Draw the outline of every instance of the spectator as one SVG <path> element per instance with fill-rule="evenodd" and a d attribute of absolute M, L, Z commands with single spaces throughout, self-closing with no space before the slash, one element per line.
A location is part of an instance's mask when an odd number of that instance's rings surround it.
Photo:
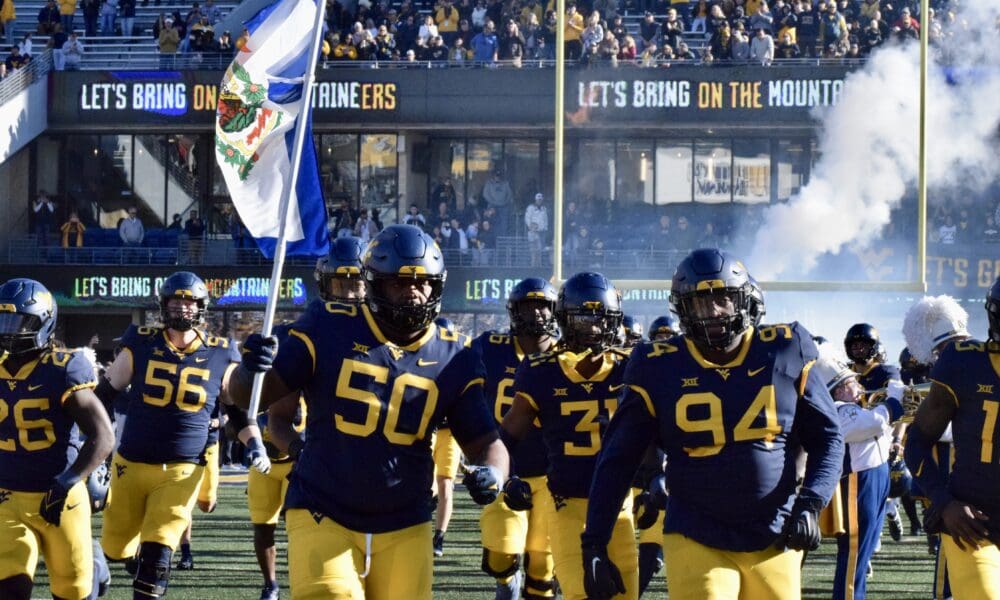
<path fill-rule="evenodd" d="M 118 227 L 120 238 L 125 246 L 141 246 L 144 236 L 144 228 L 142 223 L 137 217 L 137 207 L 129 207 L 127 218 L 121 220 Z"/>
<path fill-rule="evenodd" d="M 676 221 L 677 226 L 674 235 L 674 248 L 687 251 L 695 246 L 695 239 L 696 233 L 693 229 L 689 227 L 689 221 L 686 216 L 682 215 Z"/>
<path fill-rule="evenodd" d="M 460 17 L 459 10 L 453 6 L 451 0 L 440 0 L 434 18 L 439 34 L 446 45 L 453 45 L 455 38 L 456 40 Z"/>
<path fill-rule="evenodd" d="M 448 60 L 448 56 L 449 48 L 446 46 L 442 37 L 439 35 L 431 38 L 430 46 L 426 49 L 424 59 L 429 61 L 444 62 Z"/>
<path fill-rule="evenodd" d="M 462 47 L 466 49 L 470 47 L 471 41 L 476 32 L 474 32 L 468 19 L 462 19 L 460 22 L 456 38 L 462 40 Z"/>
<path fill-rule="evenodd" d="M 172 221 L 170 225 L 166 229 L 169 231 L 175 231 L 179 232 L 183 230 L 182 218 L 180 214 L 175 213 L 172 217 Z"/>
<path fill-rule="evenodd" d="M 597 52 L 599 62 L 610 65 L 614 67 L 618 67 L 618 57 L 620 50 L 618 41 L 610 30 L 606 30 L 604 40 L 598 45 Z"/>
<path fill-rule="evenodd" d="M 604 30 L 600 22 L 600 15 L 597 11 L 593 11 L 586 19 L 586 26 L 579 37 L 582 44 L 584 54 L 591 52 L 591 49 L 599 45 L 604 38 Z"/>
<path fill-rule="evenodd" d="M 682 40 L 678 44 L 678 46 L 674 53 L 674 57 L 679 60 L 694 60 L 698 57 L 689 48 L 686 42 Z M 670 49 L 670 46 L 665 46 L 664 50 Z"/>
<path fill-rule="evenodd" d="M 79 40 L 77 34 L 74 32 L 69 35 L 68 40 L 62 45 L 62 54 L 64 55 L 65 65 L 67 69 L 72 70 L 78 69 L 83 57 L 84 51 L 83 43 Z"/>
<path fill-rule="evenodd" d="M 14 34 L 16 22 L 16 9 L 14 4 L 14 0 L 3 0 L 0 4 L 0 25 L 3 29 L 7 43 L 12 46 L 14 45 Z"/>
<path fill-rule="evenodd" d="M 499 46 L 498 59 L 512 62 L 513 66 L 518 67 L 522 67 L 522 61 L 526 52 L 526 43 L 519 30 L 517 23 L 512 19 L 507 22 L 506 30 L 499 42 Z"/>
<path fill-rule="evenodd" d="M 882 44 L 884 40 L 881 31 L 878 20 L 872 19 L 862 31 L 860 37 L 860 43 L 863 53 L 867 55 L 873 50 Z"/>
<path fill-rule="evenodd" d="M 207 18 L 209 23 L 213 26 L 219 23 L 222 19 L 222 11 L 218 6 L 214 4 L 214 0 L 205 0 L 205 3 L 201 10 L 202 15 Z"/>
<path fill-rule="evenodd" d="M 708 34 L 714 34 L 723 24 L 730 26 L 729 21 L 721 6 L 718 4 L 713 3 L 709 11 L 708 28 Z"/>
<path fill-rule="evenodd" d="M 201 240 L 204 236 L 206 229 L 204 222 L 200 218 L 198 211 L 191 209 L 189 218 L 184 225 L 184 232 L 188 235 L 191 240 Z"/>
<path fill-rule="evenodd" d="M 791 34 L 792 41 L 797 43 L 797 30 L 799 19 L 798 12 L 794 10 L 792 6 L 784 6 L 780 15 L 775 15 L 775 26 L 777 29 L 776 39 L 783 39 L 785 33 Z M 782 0 L 777 0 L 779 1 L 775 4 L 776 8 L 781 5 Z M 793 4 L 797 4 L 796 0 L 792 0 Z"/>
<path fill-rule="evenodd" d="M 774 54 L 775 50 L 773 38 L 762 28 L 758 28 L 751 44 L 750 52 L 752 61 L 758 62 L 763 66 L 770 66 L 774 58 Z"/>
<path fill-rule="evenodd" d="M 72 244 L 74 247 L 83 247 L 83 234 L 86 228 L 80 220 L 76 210 L 70 213 L 68 221 L 61 226 L 60 230 L 62 234 L 61 245 L 64 248 L 69 248 L 71 245 L 70 236 L 76 236 Z"/>
<path fill-rule="evenodd" d="M 434 21 L 434 17 L 428 15 L 424 18 L 424 22 L 419 29 L 418 36 L 418 41 L 426 46 L 428 45 L 431 38 L 439 35 L 439 31 Z"/>
<path fill-rule="evenodd" d="M 629 31 L 625 24 L 622 16 L 617 14 L 616 14 L 608 28 L 615 36 L 618 41 L 621 44 L 626 36 L 629 35 Z"/>
<path fill-rule="evenodd" d="M 419 27 L 415 22 L 415 16 L 411 14 L 402 18 L 402 23 L 397 27 L 397 31 L 395 36 L 396 40 L 396 46 L 401 52 L 405 54 L 407 50 L 413 50 L 416 46 L 419 31 Z"/>
<path fill-rule="evenodd" d="M 392 59 L 392 54 L 396 47 L 395 39 L 384 24 L 379 27 L 378 33 L 375 39 L 376 55 L 376 60 L 388 61 Z"/>
<path fill-rule="evenodd" d="M 659 45 L 658 37 L 659 29 L 656 24 L 654 14 L 650 11 L 645 11 L 643 20 L 640 24 L 639 29 L 641 44 L 640 51 L 643 51 L 651 45 Z"/>
<path fill-rule="evenodd" d="M 485 24 L 483 31 L 475 36 L 472 41 L 473 60 L 480 63 L 494 64 L 498 58 L 499 43 L 497 36 L 494 31 L 494 26 L 493 21 L 489 20 Z"/>
<path fill-rule="evenodd" d="M 47 236 L 53 230 L 55 223 L 55 205 L 45 191 L 40 191 L 38 197 L 33 205 L 34 221 L 34 229 L 33 233 L 37 236 L 38 244 L 43 247 L 48 244 Z M 16 46 L 12 50 L 12 54 L 17 48 Z"/>
<path fill-rule="evenodd" d="M 673 249 L 673 237 L 671 227 L 671 221 L 669 215 L 661 215 L 657 225 L 653 232 L 651 246 L 654 251 L 664 251 Z"/>
<path fill-rule="evenodd" d="M 676 12 L 678 17 L 684 27 L 691 21 L 691 0 L 670 0 L 670 8 L 668 11 L 672 10 Z"/>
<path fill-rule="evenodd" d="M 640 65 L 647 68 L 656 67 L 658 58 L 658 46 L 654 43 L 646 46 L 639 58 Z"/>
<path fill-rule="evenodd" d="M 527 230 L 527 238 L 531 254 L 531 266 L 541 266 L 541 252 L 547 241 L 548 227 L 548 216 L 546 208 L 544 205 L 544 197 L 542 193 L 537 193 L 533 204 L 528 206 L 525 213 L 525 222 Z"/>
<path fill-rule="evenodd" d="M 509 211 L 513 203 L 513 192 L 508 182 L 504 179 L 502 169 L 496 166 L 491 177 L 484 185 L 481 196 L 490 208 L 494 209 L 496 216 L 495 221 L 496 225 L 495 229 L 498 236 L 506 236 L 509 225 Z"/>
<path fill-rule="evenodd" d="M 698 0 L 697 4 L 694 9 L 693 16 L 691 23 L 690 30 L 692 33 L 696 32 L 707 33 L 707 24 L 710 11 L 707 0 Z"/>
<path fill-rule="evenodd" d="M 986 223 L 980 237 L 981 241 L 987 243 L 1000 243 L 1000 230 L 997 226 L 993 215 L 986 216 Z"/>
<path fill-rule="evenodd" d="M 434 240 L 437 245 L 441 248 L 444 248 L 445 244 L 445 241 L 442 235 L 440 226 L 434 226 L 431 231 L 430 235 Z"/>
<path fill-rule="evenodd" d="M 163 21 L 164 26 L 160 31 L 158 39 L 158 47 L 160 55 L 160 69 L 169 69 L 173 67 L 174 61 L 180 42 L 180 36 L 172 18 L 168 17 Z"/>
<path fill-rule="evenodd" d="M 579 60 L 582 55 L 583 48 L 582 39 L 582 34 L 585 28 L 583 16 L 577 12 L 576 4 L 570 2 L 566 8 L 566 13 L 564 21 L 564 50 L 566 60 Z"/>
<path fill-rule="evenodd" d="M 944 219 L 944 223 L 939 227 L 938 231 L 939 243 L 946 245 L 953 245 L 956 241 L 957 228 L 951 214 L 947 214 Z"/>
<path fill-rule="evenodd" d="M 912 30 L 916 32 L 916 37 L 919 38 L 919 33 L 920 25 L 919 21 L 911 16 L 910 9 L 904 5 L 900 11 L 900 17 L 893 24 L 893 29 L 908 30 Z"/>
<path fill-rule="evenodd" d="M 908 9 L 904 9 L 904 16 L 893 26 L 892 31 L 893 36 L 897 41 L 902 42 L 908 40 L 919 40 L 920 36 L 919 25 L 916 20 L 909 17 Z"/>
<path fill-rule="evenodd" d="M 33 48 L 32 33 L 27 32 L 18 44 L 21 56 L 25 57 L 29 62 L 33 54 Z M 61 23 L 57 23 L 53 25 L 53 36 L 61 30 Z"/>
<path fill-rule="evenodd" d="M 67 67 L 63 48 L 69 38 L 63 30 L 61 24 L 56 26 L 56 32 L 48 39 L 47 48 L 51 48 L 52 52 L 53 68 L 56 70 L 63 70 Z"/>
<path fill-rule="evenodd" d="M 457 206 L 457 195 L 452 183 L 451 175 L 444 175 L 431 192 L 430 201 L 432 205 L 439 205 L 444 202 L 448 210 L 454 210 Z"/>
<path fill-rule="evenodd" d="M 732 52 L 731 48 L 732 38 L 730 25 L 725 21 L 715 30 L 709 43 L 713 55 L 716 60 L 721 60 L 726 61 L 732 59 Z"/>
<path fill-rule="evenodd" d="M 845 19 L 837 10 L 837 6 L 835 2 L 831 0 L 827 7 L 827 11 L 820 16 L 820 44 L 825 47 L 839 41 L 843 33 L 847 31 L 847 25 Z"/>
<path fill-rule="evenodd" d="M 476 4 L 471 13 L 471 22 L 474 31 L 478 32 L 484 29 L 487 16 L 487 9 L 485 0 L 477 0 Z"/>
<path fill-rule="evenodd" d="M 50 35 L 54 30 L 54 25 L 61 21 L 59 9 L 54 0 L 47 0 L 47 2 L 40 10 L 37 18 L 38 22 L 37 33 L 44 35 Z M 10 34 L 8 38 L 12 37 Z"/>
<path fill-rule="evenodd" d="M 804 56 L 815 57 L 817 53 L 817 41 L 819 37 L 820 19 L 819 11 L 818 7 L 813 7 L 809 0 L 800 0 L 795 8 L 799 23 L 796 29 L 796 37 Z"/>
<path fill-rule="evenodd" d="M 783 59 L 792 59 L 799 58 L 801 54 L 799 46 L 794 42 L 790 33 L 786 32 L 783 36 L 781 42 L 778 46 L 775 52 L 776 58 Z"/>
<path fill-rule="evenodd" d="M 468 59 L 468 53 L 465 47 L 463 37 L 456 37 L 454 45 L 450 50 L 448 60 L 453 63 L 465 63 Z"/>
<path fill-rule="evenodd" d="M 81 0 L 80 5 L 82 9 L 85 27 L 85 37 L 96 37 L 98 27 L 98 23 L 101 0 Z"/>
<path fill-rule="evenodd" d="M 449 248 L 456 250 L 463 255 L 467 254 L 469 249 L 468 240 L 465 231 L 462 227 L 460 220 L 454 217 L 449 223 L 442 224 L 442 234 L 444 226 L 450 224 L 451 234 L 451 238 L 447 243 Z"/>
<path fill-rule="evenodd" d="M 667 12 L 666 18 L 661 27 L 662 39 L 663 45 L 673 47 L 675 50 L 678 46 L 678 42 L 683 39 L 684 23 L 678 17 L 676 9 L 670 8 Z"/>
<path fill-rule="evenodd" d="M 749 43 L 744 32 L 738 30 L 733 32 L 733 36 L 731 44 L 731 55 L 733 60 L 743 62 L 748 61 L 750 57 L 750 48 Z"/>
<path fill-rule="evenodd" d="M 356 48 L 351 44 L 352 36 L 345 36 L 337 41 L 332 54 L 332 59 L 336 61 L 357 60 L 358 58 L 358 53 Z"/>
<path fill-rule="evenodd" d="M 496 248 L 496 235 L 489 220 L 484 219 L 479 225 L 478 232 L 478 246 L 480 258 L 480 264 L 486 265 L 491 264 L 493 252 Z"/>
<path fill-rule="evenodd" d="M 339 208 L 333 211 L 330 230 L 337 237 L 353 236 L 354 225 L 357 215 L 350 207 L 350 203 L 347 199 L 343 199 Z"/>
<path fill-rule="evenodd" d="M 749 26 L 752 31 L 759 29 L 764 29 L 767 34 L 773 33 L 773 24 L 774 20 L 766 2 L 761 2 L 754 13 L 751 16 Z"/>
<path fill-rule="evenodd" d="M 77 0 L 59 0 L 58 4 L 60 19 L 63 31 L 68 33 L 73 31 L 74 27 L 74 17 L 77 7 Z"/>
<path fill-rule="evenodd" d="M 224 31 L 217 43 L 217 50 L 221 56 L 223 62 L 228 62 L 233 57 L 234 49 L 230 31 Z"/>
<path fill-rule="evenodd" d="M 115 35 L 115 23 L 117 12 L 117 6 L 118 0 L 103 0 L 100 10 L 100 24 L 101 34 L 105 36 L 111 36 Z"/>
<path fill-rule="evenodd" d="M 446 201 L 440 201 L 438 204 L 438 211 L 434 218 L 433 222 L 435 226 L 440 226 L 446 222 L 450 222 L 452 217 L 450 210 L 450 204 Z"/>
<path fill-rule="evenodd" d="M 460 219 L 463 223 L 478 224 L 482 219 L 482 215 L 478 201 L 478 199 L 474 193 L 466 200 L 465 205 L 460 214 Z"/>
<path fill-rule="evenodd" d="M 630 35 L 626 35 L 623 40 L 619 49 L 618 59 L 623 62 L 634 63 L 637 57 L 637 47 L 634 38 Z"/>
<path fill-rule="evenodd" d="M 378 225 L 369 217 L 369 212 L 367 208 L 362 208 L 359 212 L 359 216 L 354 228 L 354 235 L 362 240 L 362 244 L 367 244 L 371 239 L 378 235 L 379 229 Z"/>
<path fill-rule="evenodd" d="M 16 45 L 11 48 L 11 52 L 5 61 L 5 67 L 8 75 L 25 66 L 29 62 L 28 57 L 22 56 L 20 53 L 20 48 Z"/>

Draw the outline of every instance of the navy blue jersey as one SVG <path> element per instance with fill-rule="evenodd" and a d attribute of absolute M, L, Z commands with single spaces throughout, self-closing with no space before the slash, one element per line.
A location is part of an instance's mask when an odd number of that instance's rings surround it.
<path fill-rule="evenodd" d="M 481 335 L 471 343 L 479 355 L 485 369 L 485 379 L 484 392 L 487 405 L 499 425 L 513 403 L 514 391 L 514 377 L 518 366 L 524 357 L 515 337 L 505 333 L 490 331 Z M 511 453 L 511 474 L 524 478 L 544 475 L 547 471 L 548 461 L 539 421 L 536 419 L 534 425 Z"/>
<path fill-rule="evenodd" d="M 11 375 L 0 362 L 0 442 L 0 488 L 13 491 L 44 492 L 56 477 L 75 461 L 79 451 L 79 435 L 74 421 L 62 408 L 63 403 L 77 390 L 97 387 L 92 363 L 81 353 L 70 353 L 54 350 L 46 351 Z"/>
<path fill-rule="evenodd" d="M 736 359 L 722 366 L 708 362 L 690 340 L 679 337 L 666 342 L 647 343 L 634 348 L 625 378 L 629 419 L 638 412 L 655 421 L 655 427 L 645 427 L 667 455 L 667 484 L 671 496 L 663 527 L 666 533 L 680 533 L 710 547 L 736 551 L 756 551 L 773 544 L 783 527 L 796 495 L 796 457 L 801 446 L 812 453 L 802 493 L 827 503 L 840 476 L 843 448 L 836 410 L 823 382 L 807 374 L 818 353 L 808 332 L 796 323 L 748 330 Z M 639 450 L 649 439 L 632 441 Z"/>
<path fill-rule="evenodd" d="M 604 352 L 602 365 L 592 377 L 584 378 L 575 368 L 581 357 L 565 349 L 528 356 L 517 369 L 514 386 L 515 394 L 524 398 L 537 411 L 549 462 L 547 474 L 548 487 L 555 496 L 574 498 L 587 498 L 593 471 L 601 448 L 603 428 L 608 422 L 618 406 L 618 397 L 627 360 L 619 351 Z"/>
<path fill-rule="evenodd" d="M 478 358 L 469 345 L 469 337 L 433 325 L 418 340 L 404 347 L 393 344 L 384 337 L 366 306 L 326 302 L 323 312 L 307 311 L 292 326 L 276 357 L 274 371 L 291 390 L 302 390 L 308 409 L 305 447 L 293 471 L 286 498 L 286 508 L 301 508 L 327 516 L 354 531 L 377 533 L 400 529 L 430 520 L 430 500 L 434 465 L 431 450 L 431 435 L 446 417 L 457 441 L 463 446 L 497 430 L 482 395 L 483 376 Z"/>
<path fill-rule="evenodd" d="M 890 380 L 902 380 L 899 368 L 892 365 L 881 363 L 877 363 L 857 375 L 858 381 L 865 390 L 872 391 L 886 388 Z"/>
<path fill-rule="evenodd" d="M 987 513 L 991 520 L 986 522 L 991 529 L 1000 530 L 1000 501 L 1000 414 L 1000 343 L 971 340 L 948 343 L 932 368 L 930 379 L 947 388 L 954 399 L 956 408 L 952 423 L 954 454 L 948 488 L 954 498 L 967 502 Z"/>
<path fill-rule="evenodd" d="M 123 351 L 131 354 L 133 368 L 126 423 L 118 453 L 129 461 L 152 464 L 184 462 L 201 463 L 209 438 L 210 420 L 214 414 L 224 375 L 232 363 L 239 362 L 240 357 L 235 344 L 226 339 L 201 334 L 190 346 L 182 351 L 172 346 L 163 329 L 131 326 L 122 336 Z"/>

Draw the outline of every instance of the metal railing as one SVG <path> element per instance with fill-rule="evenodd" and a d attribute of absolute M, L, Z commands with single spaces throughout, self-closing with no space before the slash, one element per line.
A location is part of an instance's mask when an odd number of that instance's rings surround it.
<path fill-rule="evenodd" d="M 6 77 L 0 80 L 0 107 L 32 84 L 44 77 L 52 70 L 52 59 L 50 49 L 44 52 L 35 55 L 25 67 L 16 70 L 12 73 L 8 73 Z"/>

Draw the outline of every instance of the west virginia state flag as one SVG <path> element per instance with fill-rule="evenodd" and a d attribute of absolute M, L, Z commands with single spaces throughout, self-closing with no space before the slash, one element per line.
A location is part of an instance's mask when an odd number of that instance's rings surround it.
<path fill-rule="evenodd" d="M 220 87 L 216 126 L 216 157 L 238 214 L 265 256 L 273 258 L 281 218 L 279 207 L 283 189 L 290 181 L 295 124 L 300 117 L 306 119 L 307 130 L 295 189 L 291 195 L 286 227 L 286 250 L 289 255 L 322 255 L 327 253 L 329 245 L 326 229 L 326 213 L 311 131 L 311 108 L 302 106 L 303 84 L 318 7 L 313 0 L 278 0 L 245 23 L 249 36 L 226 72 Z"/>

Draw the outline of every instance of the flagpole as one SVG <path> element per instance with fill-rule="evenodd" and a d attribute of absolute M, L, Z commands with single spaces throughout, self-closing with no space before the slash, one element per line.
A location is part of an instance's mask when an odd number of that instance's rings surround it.
<path fill-rule="evenodd" d="M 302 106 L 296 126 L 293 142 L 289 182 L 283 189 L 279 205 L 279 226 L 273 261 L 267 304 L 265 308 L 262 333 L 266 337 L 271 335 L 280 286 L 280 280 L 286 253 L 286 225 L 291 196 L 297 182 L 311 109 L 312 86 L 322 42 L 326 0 L 316 0 L 317 10 L 306 70 L 303 77 Z M 254 377 L 248 413 L 254 420 L 258 412 L 263 381 L 263 374 L 258 374 Z"/>

